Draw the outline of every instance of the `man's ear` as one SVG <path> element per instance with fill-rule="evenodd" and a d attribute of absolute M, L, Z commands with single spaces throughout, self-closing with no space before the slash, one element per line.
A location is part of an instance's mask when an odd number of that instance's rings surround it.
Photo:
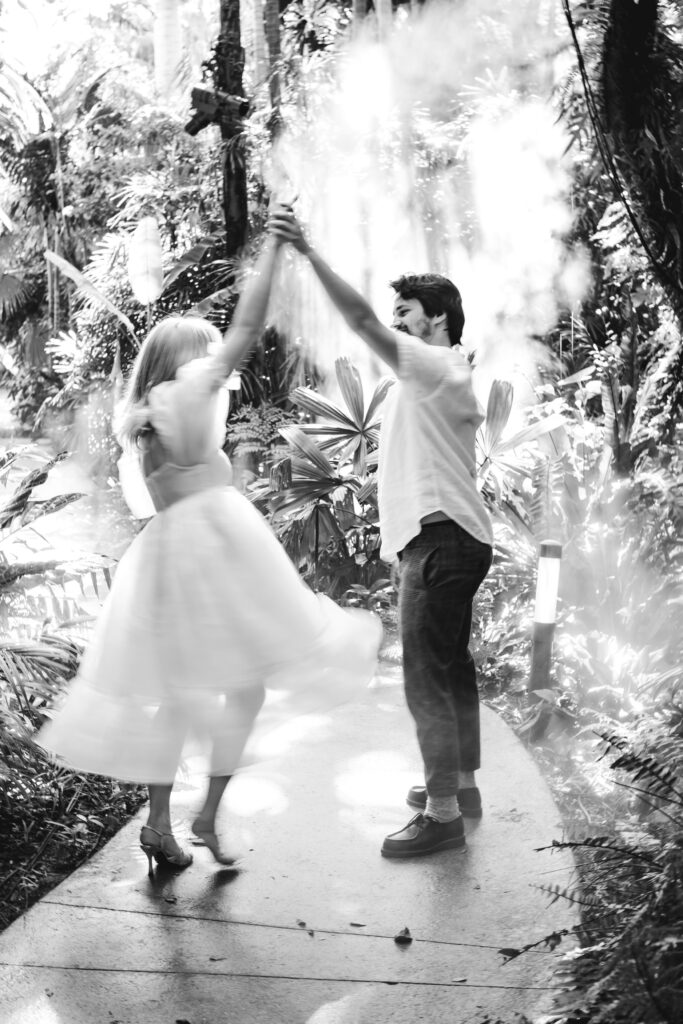
<path fill-rule="evenodd" d="M 432 321 L 435 326 L 440 325 L 447 326 L 447 314 L 448 313 L 444 312 L 440 314 L 436 314 L 432 319 Z"/>

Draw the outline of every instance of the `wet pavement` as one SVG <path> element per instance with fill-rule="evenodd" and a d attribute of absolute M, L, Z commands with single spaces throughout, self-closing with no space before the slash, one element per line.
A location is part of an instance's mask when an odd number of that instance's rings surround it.
<path fill-rule="evenodd" d="M 539 886 L 568 885 L 573 865 L 566 854 L 535 851 L 563 834 L 559 814 L 534 762 L 512 731 L 488 708 L 483 715 L 485 766 L 478 778 L 484 801 L 484 818 L 468 824 L 467 849 L 396 862 L 379 856 L 383 836 L 404 824 L 413 813 L 403 802 L 408 786 L 420 781 L 419 756 L 402 695 L 400 665 L 384 660 L 380 674 L 361 702 L 301 722 L 301 735 L 281 757 L 247 768 L 230 783 L 221 813 L 221 833 L 241 857 L 237 869 L 220 868 L 204 847 L 192 847 L 196 862 L 184 872 L 157 872 L 151 880 L 137 839 L 144 810 L 97 854 L 0 935 L 0 1019 L 5 1024 L 340 1024 L 513 1021 L 523 1012 L 533 1019 L 548 1011 L 554 984 L 553 971 L 563 950 L 537 949 L 505 964 L 500 948 L 517 948 L 576 922 L 570 907 L 550 902 Z M 187 772 L 178 780 L 173 805 L 179 836 L 190 846 L 189 821 L 201 798 L 202 777 Z M 400 946 L 393 938 L 406 927 L 414 941 Z"/>

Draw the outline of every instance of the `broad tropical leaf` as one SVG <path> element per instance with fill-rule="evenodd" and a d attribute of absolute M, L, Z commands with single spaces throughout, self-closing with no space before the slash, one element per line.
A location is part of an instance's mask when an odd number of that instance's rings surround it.
<path fill-rule="evenodd" d="M 66 276 L 76 284 L 80 292 L 101 307 L 105 309 L 118 319 L 129 331 L 135 343 L 139 348 L 139 343 L 132 323 L 128 317 L 113 303 L 82 273 L 64 258 L 49 250 L 45 251 L 46 258 Z"/>
<path fill-rule="evenodd" d="M 509 381 L 494 380 L 491 387 L 488 398 L 484 433 L 485 439 L 485 447 L 488 454 L 492 453 L 508 423 L 512 407 L 514 392 L 513 385 Z"/>
<path fill-rule="evenodd" d="M 160 233 L 156 219 L 150 215 L 142 218 L 138 224 L 129 243 L 128 260 L 128 276 L 134 296 L 142 305 L 149 305 L 157 301 L 162 291 L 163 284 L 162 254 Z"/>
<path fill-rule="evenodd" d="M 226 302 L 234 295 L 235 291 L 233 287 L 227 286 L 216 291 L 193 306 L 188 312 L 192 315 L 204 317 L 219 303 Z"/>
<path fill-rule="evenodd" d="M 372 474 L 363 484 L 357 492 L 357 499 L 361 505 L 370 504 L 377 505 L 377 480 L 376 475 Z"/>
<path fill-rule="evenodd" d="M 592 365 L 582 369 L 571 375 L 555 382 L 555 387 L 559 389 L 574 384 L 581 383 L 594 377 L 596 373 L 596 369 L 594 365 Z"/>
<path fill-rule="evenodd" d="M 171 268 L 165 277 L 163 283 L 163 291 L 167 292 L 187 271 L 195 271 L 202 263 L 206 255 L 220 244 L 219 236 L 207 236 L 189 249 Z"/>
<path fill-rule="evenodd" d="M 498 455 L 536 440 L 542 436 L 566 426 L 566 418 L 560 413 L 554 413 L 547 417 L 522 429 L 505 441 L 498 443 L 495 449 L 495 454 Z"/>

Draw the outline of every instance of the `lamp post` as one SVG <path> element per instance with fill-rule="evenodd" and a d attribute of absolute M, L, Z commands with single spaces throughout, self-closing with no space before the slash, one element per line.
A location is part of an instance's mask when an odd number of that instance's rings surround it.
<path fill-rule="evenodd" d="M 558 541 L 545 540 L 540 543 L 532 640 L 531 665 L 528 688 L 530 701 L 535 702 L 540 699 L 533 692 L 548 687 L 551 659 L 562 551 L 562 546 Z"/>

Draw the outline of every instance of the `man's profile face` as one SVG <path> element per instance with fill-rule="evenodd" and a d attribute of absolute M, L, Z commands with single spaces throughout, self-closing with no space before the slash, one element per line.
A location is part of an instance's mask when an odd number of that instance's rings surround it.
<path fill-rule="evenodd" d="M 433 318 L 428 318 L 421 303 L 417 298 L 405 299 L 398 294 L 394 303 L 392 325 L 393 330 L 406 333 L 423 341 L 429 343 L 434 333 L 434 327 Z"/>

